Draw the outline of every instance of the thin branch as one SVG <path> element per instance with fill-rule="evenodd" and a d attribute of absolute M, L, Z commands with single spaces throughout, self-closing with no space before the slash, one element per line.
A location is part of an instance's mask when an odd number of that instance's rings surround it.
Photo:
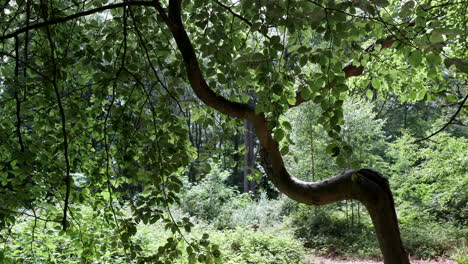
<path fill-rule="evenodd" d="M 61 221 L 57 220 L 46 219 L 38 216 L 35 213 L 34 215 L 24 212 L 20 212 L 12 210 L 5 208 L 0 208 L 0 211 L 11 213 L 18 214 L 30 217 L 32 217 L 39 220 L 46 222 L 52 222 L 61 223 Z"/>
<path fill-rule="evenodd" d="M 116 84 L 117 80 L 125 66 L 125 62 L 127 54 L 128 42 L 128 34 L 127 30 L 128 26 L 127 23 L 128 21 L 127 6 L 124 6 L 123 15 L 123 38 L 122 42 L 123 46 L 123 52 L 122 57 L 121 64 L 117 72 L 112 88 L 112 98 L 107 111 L 104 122 L 104 141 L 106 157 L 106 181 L 107 189 L 109 193 L 109 206 L 113 215 L 113 219 L 118 229 L 120 230 L 120 226 L 117 217 L 113 203 L 113 195 L 111 179 L 109 172 L 110 170 L 110 161 L 111 159 L 110 154 L 110 150 L 111 142 L 107 139 L 109 138 L 108 131 L 108 122 L 111 112 L 113 106 L 115 102 L 116 96 Z M 128 254 L 127 249 L 123 249 L 127 259 L 129 258 Z M 120 49 L 117 55 L 119 55 Z"/>
<path fill-rule="evenodd" d="M 352 14 L 343 10 L 329 7 L 323 6 L 320 4 L 312 0 L 306 0 L 309 2 L 325 10 L 329 10 L 339 12 L 351 17 L 374 21 L 379 22 L 383 24 L 387 24 L 390 25 L 395 26 L 397 25 L 393 24 L 383 21 L 382 17 L 376 18 L 372 16 L 364 16 L 360 15 Z"/>
<path fill-rule="evenodd" d="M 0 40 L 3 40 L 13 38 L 18 35 L 33 29 L 36 29 L 66 22 L 78 18 L 107 10 L 119 8 L 127 6 L 147 6 L 154 7 L 155 3 L 151 1 L 129 1 L 131 2 L 126 2 L 108 5 L 93 9 L 81 12 L 76 13 L 69 16 L 54 19 L 47 21 L 34 24 L 20 28 L 6 35 L 0 36 Z"/>
<path fill-rule="evenodd" d="M 359 66 L 355 66 L 353 60 L 352 60 L 345 64 L 345 65 L 342 70 L 345 74 L 345 79 L 347 79 L 354 76 L 360 76 L 362 75 L 364 70 L 364 66 L 360 65 Z M 377 44 L 381 44 L 381 49 L 390 48 L 395 41 L 397 41 L 392 37 L 394 36 L 389 36 L 386 38 L 377 40 L 371 44 L 365 49 L 364 48 L 364 52 L 372 52 L 375 48 Z M 299 91 L 300 92 L 296 92 L 296 103 L 294 104 L 289 104 L 289 108 L 298 106 L 303 103 L 309 101 L 307 98 L 307 100 L 302 97 L 302 93 Z M 329 85 L 324 88 L 331 89 Z"/>
<path fill-rule="evenodd" d="M 16 120 L 17 118 L 16 127 L 16 132 L 17 134 L 21 152 L 25 152 L 25 148 L 22 137 L 21 130 L 21 102 L 19 98 L 17 89 L 19 86 L 17 82 L 16 88 L 15 86 L 14 89 L 14 95 L 16 103 Z M 19 73 L 19 42 L 17 37 L 15 37 L 15 54 L 16 58 L 15 63 L 15 76 L 16 80 L 14 81 L 18 82 Z"/>
<path fill-rule="evenodd" d="M 66 169 L 66 176 L 65 180 L 66 188 L 66 192 L 64 204 L 62 225 L 65 232 L 67 225 L 67 214 L 69 203 L 69 198 L 71 190 L 71 182 L 70 165 L 68 149 L 68 137 L 66 127 L 66 119 L 64 110 L 59 90 L 58 91 L 57 76 L 57 65 L 55 59 L 55 46 L 51 34 L 49 26 L 46 26 L 47 37 L 50 45 L 51 53 L 51 57 L 53 69 L 53 74 L 52 83 L 55 93 L 57 100 L 58 105 L 61 118 L 61 122 L 63 138 L 64 148 L 64 154 Z"/>
<path fill-rule="evenodd" d="M 244 17 L 236 13 L 228 6 L 222 3 L 217 0 L 211 0 L 220 6 L 225 9 L 235 17 L 239 19 L 251 27 L 252 27 L 253 24 L 247 19 Z"/>
<path fill-rule="evenodd" d="M 427 12 L 431 10 L 436 8 L 440 8 L 449 6 L 453 5 L 462 4 L 463 2 L 456 3 L 452 2 L 448 1 L 450 2 L 448 2 L 441 4 L 433 6 L 431 6 L 427 8 L 423 7 L 424 6 L 419 5 L 422 9 L 423 11 Z"/>
<path fill-rule="evenodd" d="M 251 22 L 247 19 L 239 14 L 235 13 L 230 7 L 222 3 L 217 0 L 211 0 L 214 2 L 218 5 L 225 9 L 235 17 L 239 19 L 243 22 L 250 26 L 251 27 L 253 26 L 252 22 Z M 266 38 L 268 39 L 272 39 L 266 33 L 259 31 L 261 30 L 256 30 L 260 33 Z"/>
<path fill-rule="evenodd" d="M 462 109 L 465 103 L 468 98 L 468 94 L 467 94 L 461 103 L 457 110 L 452 116 L 448 122 L 441 128 L 435 132 L 428 136 L 424 138 L 419 139 L 411 143 L 413 143 L 414 144 L 422 141 L 427 140 L 432 137 L 439 133 L 449 126 L 460 112 Z"/>
<path fill-rule="evenodd" d="M 143 48 L 149 65 L 158 82 L 172 99 L 175 101 L 179 108 L 179 109 L 184 116 L 186 116 L 185 112 L 184 112 L 182 107 L 179 102 L 179 101 L 176 97 L 169 89 L 164 83 L 159 76 L 157 71 L 152 62 L 149 53 L 149 51 L 145 42 L 143 35 L 140 30 L 138 26 L 132 11 L 130 8 L 130 15 L 132 18 L 133 23 L 135 27 L 135 31 L 137 34 L 140 43 Z"/>
<path fill-rule="evenodd" d="M 5 52 L 0 51 L 0 56 L 6 56 L 11 58 L 15 60 L 17 60 L 26 67 L 28 68 L 41 77 L 50 82 L 52 82 L 52 80 L 50 79 L 39 71 L 40 70 L 36 69 L 30 64 L 26 62 L 17 56 L 15 54 L 15 56 Z"/>

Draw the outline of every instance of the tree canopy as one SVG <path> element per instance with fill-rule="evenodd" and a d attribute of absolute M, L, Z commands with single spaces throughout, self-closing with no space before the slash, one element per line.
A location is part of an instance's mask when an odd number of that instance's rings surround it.
<path fill-rule="evenodd" d="M 261 147 L 262 164 L 271 181 L 281 192 L 302 203 L 319 205 L 346 199 L 357 199 L 373 209 L 372 195 L 383 195 L 394 229 L 390 235 L 377 232 L 386 263 L 406 263 L 389 245 L 401 246 L 391 195 L 387 183 L 368 170 L 362 170 L 351 158 L 355 146 L 345 140 L 344 100 L 350 95 L 360 93 L 371 99 L 396 97 L 400 102 L 433 101 L 442 98 L 458 103 L 455 115 L 466 116 L 466 89 L 468 66 L 467 21 L 468 5 L 466 1 L 400 1 L 374 0 L 346 1 L 246 0 L 237 2 L 225 0 L 112 1 L 104 0 L 65 1 L 57 0 L 7 0 L 0 4 L 0 182 L 0 225 L 5 226 L 15 221 L 18 208 L 29 208 L 46 220 L 54 222 L 66 232 L 77 232 L 73 217 L 79 217 L 78 204 L 89 204 L 109 220 L 109 225 L 119 230 L 122 245 L 136 256 L 138 251 L 129 238 L 136 232 L 135 223 L 163 219 L 177 236 L 152 257 L 177 255 L 173 247 L 183 236 L 181 230 L 191 228 L 190 221 L 175 222 L 166 207 L 179 201 L 178 193 L 181 187 L 180 173 L 195 157 L 195 150 L 188 140 L 186 119 L 204 119 L 207 124 L 217 122 L 217 113 L 223 114 L 220 120 L 226 128 L 242 119 L 252 122 Z M 293 177 L 284 166 L 283 156 L 290 151 L 292 123 L 282 117 L 289 109 L 309 101 L 320 107 L 321 116 L 317 121 L 331 138 L 327 150 L 342 168 L 355 169 L 321 182 L 304 182 Z M 132 215 L 124 215 L 116 209 L 116 201 L 133 198 Z M 217 256 L 216 248 L 208 247 L 203 236 L 201 246 L 205 245 L 206 256 Z M 385 222 L 375 219 L 376 229 Z M 128 187 L 142 187 L 140 192 Z"/>

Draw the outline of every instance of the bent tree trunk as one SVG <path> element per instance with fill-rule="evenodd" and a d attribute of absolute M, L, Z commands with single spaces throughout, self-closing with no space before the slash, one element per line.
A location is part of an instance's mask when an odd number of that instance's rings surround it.
<path fill-rule="evenodd" d="M 392 194 L 387 179 L 376 171 L 370 169 L 350 170 L 319 182 L 304 182 L 290 175 L 285 168 L 277 143 L 273 140 L 265 122 L 258 121 L 256 124 L 257 134 L 261 143 L 260 153 L 262 164 L 270 179 L 278 189 L 292 199 L 305 204 L 319 206 L 345 200 L 358 200 L 366 207 L 371 217 L 383 256 L 385 264 L 409 264 L 409 260 L 402 243 Z"/>
<path fill-rule="evenodd" d="M 173 36 L 182 55 L 191 87 L 197 97 L 210 107 L 224 114 L 234 117 L 251 121 L 260 143 L 260 153 L 263 165 L 270 179 L 279 190 L 291 198 L 299 202 L 311 205 L 323 205 L 339 201 L 352 199 L 360 201 L 365 205 L 371 216 L 383 256 L 385 264 L 408 264 L 409 260 L 402 245 L 393 199 L 387 180 L 378 172 L 368 169 L 364 169 L 357 171 L 351 170 L 319 182 L 305 182 L 298 179 L 289 174 L 286 168 L 277 143 L 272 136 L 272 132 L 268 125 L 268 121 L 262 113 L 255 113 L 255 109 L 252 105 L 230 101 L 214 92 L 208 85 L 200 69 L 196 54 L 182 22 L 181 15 L 181 0 L 169 0 L 168 14 L 158 1 L 152 2 Z M 351 74 L 346 73 L 347 77 L 357 75 L 352 72 L 356 67 L 349 67 Z M 304 102 L 303 98 L 298 98 L 297 102 Z"/>
<path fill-rule="evenodd" d="M 315 205 L 323 205 L 339 201 L 352 199 L 357 200 L 364 204 L 368 211 L 371 217 L 383 256 L 385 264 L 409 264 L 408 257 L 402 245 L 399 229 L 392 196 L 387 180 L 379 173 L 370 169 L 362 169 L 358 171 L 350 170 L 321 182 L 313 183 L 301 182 L 297 180 L 293 183 L 296 187 L 286 186 L 281 190 L 286 193 L 285 188 L 290 191 L 286 194 L 295 200 L 306 204 Z M 274 172 L 270 170 L 269 174 Z"/>

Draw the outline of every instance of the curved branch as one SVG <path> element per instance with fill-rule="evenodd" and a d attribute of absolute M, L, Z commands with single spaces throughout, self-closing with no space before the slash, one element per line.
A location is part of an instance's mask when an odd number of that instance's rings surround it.
<path fill-rule="evenodd" d="M 222 3 L 217 0 L 211 0 L 220 6 L 225 9 L 235 17 L 236 17 L 251 27 L 252 25 L 252 24 L 249 20 L 242 16 L 236 13 L 228 6 Z"/>
<path fill-rule="evenodd" d="M 262 160 L 262 164 L 270 179 L 278 189 L 292 199 L 305 204 L 314 205 L 324 205 L 343 200 L 357 200 L 364 204 L 370 214 L 384 259 L 384 264 L 409 264 L 408 256 L 403 248 L 392 194 L 387 179 L 380 174 L 372 170 L 366 169 L 362 169 L 358 171 L 351 170 L 319 182 L 304 182 L 290 175 L 284 166 L 283 161 L 276 142 L 272 138 L 266 127 L 259 122 L 256 123 L 257 133 L 261 142 L 261 148 L 260 155 Z"/>
<path fill-rule="evenodd" d="M 253 119 L 255 115 L 254 107 L 247 104 L 230 101 L 222 96 L 217 94 L 209 87 L 204 78 L 199 65 L 194 49 L 181 20 L 180 6 L 181 2 L 180 0 L 171 0 L 169 3 L 169 14 L 165 13 L 159 2 L 155 2 L 158 11 L 170 30 L 175 40 L 184 60 L 189 81 L 193 90 L 199 99 L 203 101 L 207 105 L 224 114 L 243 119 Z"/>
<path fill-rule="evenodd" d="M 419 139 L 411 143 L 413 143 L 414 144 L 430 138 L 434 136 L 442 131 L 449 126 L 460 112 L 468 98 L 468 94 L 467 94 L 461 103 L 457 110 L 452 116 L 448 122 L 441 128 L 430 135 L 426 137 Z"/>

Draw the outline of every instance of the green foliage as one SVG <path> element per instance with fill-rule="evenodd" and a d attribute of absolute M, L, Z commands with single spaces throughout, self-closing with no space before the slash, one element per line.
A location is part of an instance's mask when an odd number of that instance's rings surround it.
<path fill-rule="evenodd" d="M 311 180 L 323 179 L 342 171 L 340 167 L 345 169 L 352 168 L 373 167 L 385 173 L 387 169 L 388 165 L 383 158 L 386 145 L 385 142 L 386 137 L 383 129 L 385 121 L 376 117 L 376 113 L 373 110 L 373 104 L 364 100 L 351 98 L 344 102 L 344 118 L 345 120 L 341 126 L 341 140 L 336 140 L 324 133 L 319 121 L 320 117 L 320 109 L 316 105 L 306 104 L 287 113 L 293 124 L 292 137 L 295 143 L 291 147 L 291 152 L 288 158 L 290 162 L 289 166 L 294 175 L 304 179 Z M 335 157 L 338 156 L 335 160 L 336 166 L 329 156 Z"/>
<path fill-rule="evenodd" d="M 406 208 L 413 207 L 406 210 L 421 210 L 425 211 L 441 220 L 457 223 L 463 226 L 468 218 L 466 205 L 468 202 L 468 195 L 466 191 L 468 187 L 468 179 L 466 176 L 468 172 L 466 165 L 468 161 L 466 154 L 468 150 L 468 142 L 466 138 L 454 137 L 447 134 L 438 134 L 432 141 L 424 142 L 424 146 L 418 147 L 410 143 L 415 140 L 407 135 L 391 144 L 392 147 L 391 156 L 395 158 L 395 170 L 390 180 L 396 188 L 394 192 L 397 203 Z"/>
<path fill-rule="evenodd" d="M 67 232 L 63 232 L 60 223 L 46 222 L 40 220 L 36 220 L 32 217 L 19 217 L 16 224 L 9 226 L 9 228 L 1 231 L 2 242 L 0 249 L 4 258 L 2 263 L 20 264 L 33 263 L 82 263 L 109 262 L 130 263 L 129 259 L 130 254 L 123 251 L 119 234 L 114 231 L 106 222 L 102 215 L 98 212 L 94 212 L 91 208 L 82 207 L 78 208 L 73 208 L 78 212 L 80 208 L 80 219 L 73 219 L 80 222 L 80 229 L 69 228 Z M 26 213 L 32 215 L 32 211 Z"/>
<path fill-rule="evenodd" d="M 260 193 L 256 200 L 251 201 L 248 203 L 241 206 L 232 206 L 232 202 L 230 203 L 231 213 L 231 217 L 230 226 L 256 226 L 256 228 L 263 229 L 273 226 L 279 225 L 282 221 L 284 216 L 283 210 L 286 198 L 284 197 L 277 200 L 273 199 L 268 199 L 266 193 Z"/>
<path fill-rule="evenodd" d="M 260 232 L 256 232 L 247 226 L 246 228 L 239 228 L 224 233 L 225 237 L 223 249 L 226 251 L 223 263 L 236 264 L 259 264 L 302 263 L 304 258 L 304 252 L 300 242 L 292 237 L 290 234 L 277 232 L 270 230 L 271 234 Z"/>
<path fill-rule="evenodd" d="M 281 223 L 282 217 L 282 208 L 285 200 L 271 200 L 267 198 L 265 193 L 260 193 L 258 197 L 254 199 L 248 194 L 244 193 L 240 194 L 231 187 L 227 186 L 225 181 L 230 174 L 228 171 L 221 171 L 220 166 L 212 163 L 210 173 L 204 176 L 202 180 L 196 183 L 188 184 L 182 195 L 181 209 L 188 214 L 198 220 L 209 223 L 219 229 L 242 227 L 253 225 L 261 228 Z"/>
<path fill-rule="evenodd" d="M 207 262 L 219 260 L 218 251 L 203 234 L 181 249 L 184 231 L 190 231 L 193 226 L 188 219 L 173 219 L 170 208 L 180 204 L 186 212 L 221 228 L 250 223 L 261 224 L 281 219 L 278 202 L 261 198 L 256 202 L 223 185 L 228 173 L 217 167 L 198 185 L 185 184 L 189 188 L 181 199 L 183 172 L 197 156 L 188 133 L 191 129 L 190 118 L 204 129 L 219 121 L 224 129 L 236 126 L 210 110 L 200 111 L 197 96 L 189 87 L 179 43 L 175 43 L 162 15 L 154 8 L 157 3 L 164 11 L 169 1 L 111 3 L 107 0 L 74 1 L 49 0 L 43 1 L 5 1 L 0 7 L 0 225 L 2 232 L 13 230 L 0 257 L 9 262 L 48 261 L 62 262 L 125 261 L 119 258 L 134 259 L 141 262 L 172 263 L 178 259 Z M 273 135 L 280 145 L 282 154 L 292 153 L 292 172 L 304 179 L 319 180 L 347 168 L 371 166 L 385 171 L 383 122 L 373 114 L 369 102 L 349 99 L 353 94 L 363 93 L 370 100 L 381 97 L 407 103 L 429 102 L 441 97 L 455 103 L 465 91 L 467 76 L 466 12 L 460 0 L 443 3 L 436 1 L 302 1 L 219 1 L 195 0 L 184 2 L 181 18 L 199 61 L 201 74 L 212 91 L 234 102 L 255 102 L 255 112 L 267 118 Z M 419 206 L 439 219 L 466 224 L 466 156 L 466 140 L 440 137 L 441 146 L 434 144 L 423 145 L 421 151 L 411 150 L 405 141 L 397 141 L 393 147 L 397 158 L 392 180 L 397 188 L 397 202 L 403 207 Z M 288 263 L 298 262 L 297 253 L 276 248 L 261 234 L 237 230 L 249 239 L 239 247 L 239 261 L 266 263 L 277 256 L 291 254 L 291 258 L 276 259 Z M 149 254 L 140 243 L 133 243 L 140 224 L 161 223 L 171 235 Z M 298 101 L 297 92 L 315 104 L 302 111 L 289 122 L 283 115 Z M 352 61 L 352 66 L 365 68 L 362 76 L 347 80 L 343 63 Z M 42 229 L 21 217 L 22 211 L 34 216 L 36 221 L 47 220 Z M 202 157 L 198 157 L 202 167 L 191 171 L 207 172 L 210 168 Z M 37 255 L 26 251 L 36 240 L 44 243 L 38 246 Z M 268 248 L 264 256 L 250 244 Z M 210 144 L 216 145 L 218 139 L 212 136 Z M 48 241 L 45 234 L 49 233 L 55 237 Z M 297 244 L 290 241 L 283 247 Z M 68 231 L 60 235 L 60 228 Z"/>
<path fill-rule="evenodd" d="M 305 247 L 309 248 L 319 254 L 341 256 L 350 256 L 363 258 L 376 257 L 380 255 L 378 244 L 368 217 L 356 218 L 353 223 L 341 212 L 331 211 L 332 207 L 326 208 L 312 208 L 300 205 L 295 212 L 292 213 L 290 221 L 295 231 L 295 235 L 304 242 Z"/>
<path fill-rule="evenodd" d="M 228 205 L 234 197 L 238 195 L 234 188 L 226 186 L 225 182 L 230 174 L 228 171 L 222 171 L 218 164 L 210 163 L 211 171 L 198 182 L 194 183 L 187 183 L 182 198 L 181 207 L 184 211 L 197 218 L 214 224 L 220 227 L 222 227 L 229 224 L 231 213 L 228 209 Z M 246 196 L 243 199 L 246 201 L 242 203 L 241 198 L 238 199 L 239 203 L 238 206 L 244 205 L 250 201 L 250 197 Z"/>
<path fill-rule="evenodd" d="M 402 239 L 408 253 L 419 258 L 434 258 L 442 256 L 453 256 L 455 251 L 462 250 L 458 248 L 467 243 L 468 228 L 464 227 L 458 227 L 448 223 L 441 223 L 433 221 L 426 215 L 418 214 L 418 217 L 410 220 L 402 215 L 400 227 L 402 234 Z"/>

